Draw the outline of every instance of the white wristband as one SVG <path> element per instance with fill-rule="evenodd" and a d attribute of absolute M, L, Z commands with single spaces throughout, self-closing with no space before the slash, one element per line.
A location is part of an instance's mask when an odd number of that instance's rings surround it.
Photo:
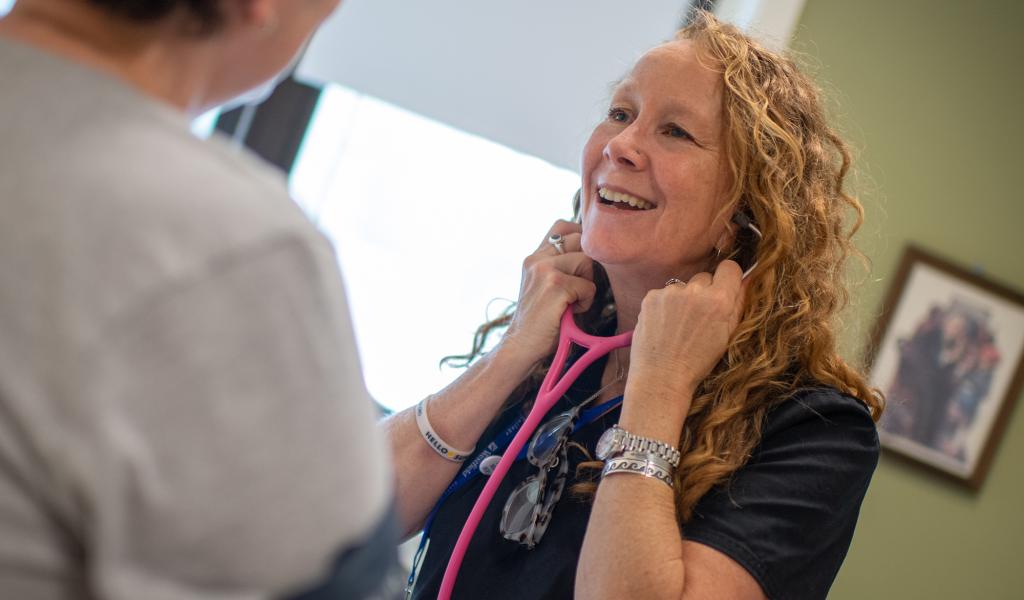
<path fill-rule="evenodd" d="M 468 450 L 459 450 L 453 449 L 451 445 L 441 439 L 439 435 L 435 432 L 430 424 L 426 414 L 426 402 L 429 397 L 423 399 L 417 406 L 415 410 L 417 424 L 424 440 L 441 456 L 446 459 L 453 462 L 464 462 L 474 452 L 475 448 Z"/>

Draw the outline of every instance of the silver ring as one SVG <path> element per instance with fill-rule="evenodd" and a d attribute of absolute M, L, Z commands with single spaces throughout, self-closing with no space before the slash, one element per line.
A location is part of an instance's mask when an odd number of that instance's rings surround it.
<path fill-rule="evenodd" d="M 562 234 L 551 234 L 547 240 L 549 244 L 553 246 L 560 255 L 565 253 L 564 244 L 564 240 Z"/>
<path fill-rule="evenodd" d="M 678 284 L 682 284 L 684 287 L 687 283 L 679 279 L 673 277 L 665 281 L 664 287 L 667 287 L 671 285 Z"/>

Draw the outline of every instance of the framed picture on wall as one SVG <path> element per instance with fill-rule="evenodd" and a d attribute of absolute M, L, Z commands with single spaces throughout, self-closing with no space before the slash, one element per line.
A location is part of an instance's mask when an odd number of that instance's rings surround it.
<path fill-rule="evenodd" d="M 981 486 L 1012 409 L 1024 383 L 1024 295 L 914 247 L 907 248 L 887 296 L 868 353 L 871 382 L 885 393 L 888 402 L 878 429 L 883 447 L 976 489 Z"/>

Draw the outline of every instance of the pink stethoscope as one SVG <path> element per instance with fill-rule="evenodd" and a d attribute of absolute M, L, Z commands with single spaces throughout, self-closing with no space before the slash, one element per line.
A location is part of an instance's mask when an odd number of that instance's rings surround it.
<path fill-rule="evenodd" d="M 454 548 L 443 577 L 439 592 L 438 600 L 450 600 L 456 579 L 470 542 L 487 508 L 512 464 L 548 412 L 582 373 L 598 359 L 617 349 L 629 346 L 632 342 L 633 330 L 610 337 L 595 336 L 583 332 L 575 322 L 571 305 L 562 315 L 557 349 L 549 370 L 542 383 L 531 411 L 493 471 L 466 521 Z M 571 347 L 574 343 L 588 350 L 562 375 Z M 742 213 L 737 212 L 732 220 L 742 227 L 750 229 L 759 239 L 763 237 L 759 229 Z M 742 279 L 746 278 L 757 266 L 756 262 L 743 271 Z"/>
<path fill-rule="evenodd" d="M 532 409 L 525 421 L 494 469 L 467 519 L 449 560 L 440 588 L 438 600 L 449 600 L 453 591 L 455 581 L 471 539 L 485 512 L 507 472 L 544 417 L 578 377 L 595 361 L 616 349 L 629 346 L 633 335 L 632 331 L 609 337 L 594 336 L 583 332 L 575 322 L 571 305 L 563 314 L 560 326 L 560 334 L 556 352 L 548 372 L 542 383 Z M 562 376 L 572 343 L 588 349 Z"/>

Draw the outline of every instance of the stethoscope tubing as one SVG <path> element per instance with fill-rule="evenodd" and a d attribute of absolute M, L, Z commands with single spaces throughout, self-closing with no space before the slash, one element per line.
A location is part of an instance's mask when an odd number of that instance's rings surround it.
<path fill-rule="evenodd" d="M 508 471 L 545 416 L 585 370 L 597 360 L 616 349 L 629 346 L 633 335 L 632 331 L 609 337 L 596 336 L 583 332 L 575 322 L 571 305 L 562 315 L 559 339 L 555 355 L 548 372 L 543 381 L 531 411 L 493 471 L 475 503 L 465 523 L 451 555 L 439 591 L 439 600 L 450 600 L 456 579 L 470 542 L 487 508 Z M 586 348 L 585 353 L 562 375 L 572 344 Z"/>

